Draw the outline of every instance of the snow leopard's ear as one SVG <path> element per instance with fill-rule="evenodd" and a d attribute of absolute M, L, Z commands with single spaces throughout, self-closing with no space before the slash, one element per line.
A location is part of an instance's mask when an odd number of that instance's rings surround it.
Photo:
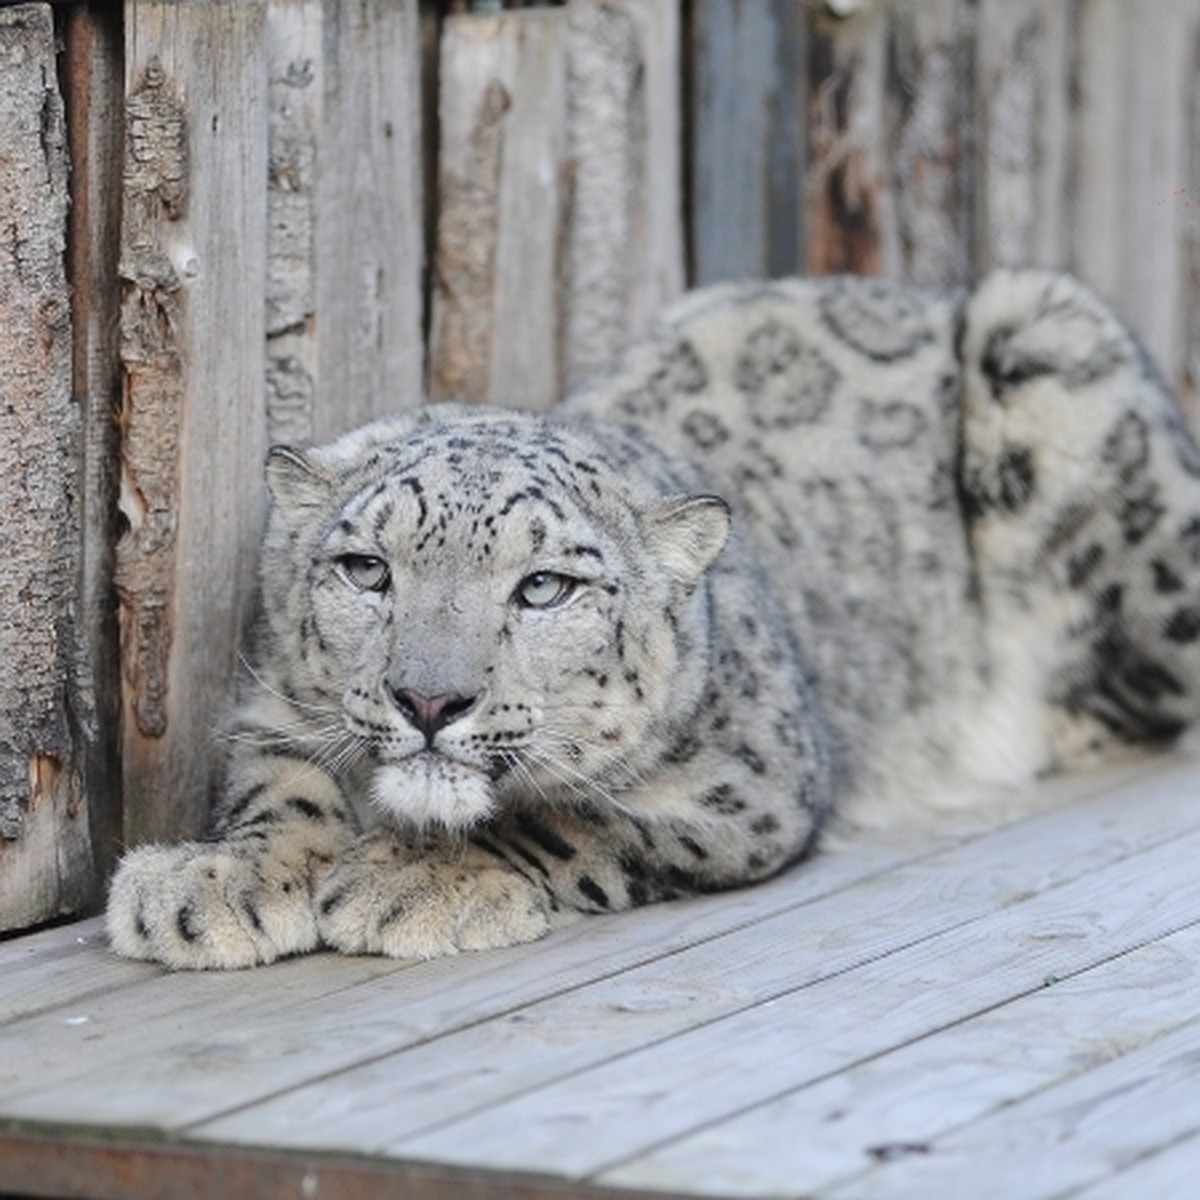
<path fill-rule="evenodd" d="M 267 485 L 275 505 L 289 526 L 295 527 L 313 513 L 327 506 L 332 494 L 335 481 L 329 472 L 318 463 L 310 453 L 285 446 L 273 446 L 268 453 L 265 470 Z"/>
<path fill-rule="evenodd" d="M 643 521 L 649 547 L 674 580 L 689 588 L 717 557 L 728 539 L 731 528 L 731 512 L 725 501 L 713 495 L 697 495 L 668 500 L 645 515 Z"/>

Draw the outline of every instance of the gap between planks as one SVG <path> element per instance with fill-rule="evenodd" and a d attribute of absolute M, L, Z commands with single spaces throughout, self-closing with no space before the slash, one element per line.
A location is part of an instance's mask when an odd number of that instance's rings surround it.
<path fill-rule="evenodd" d="M 866 856 L 872 870 L 852 854 L 823 859 L 826 869 L 840 864 L 841 886 L 829 886 L 812 867 L 767 888 L 689 905 L 665 906 L 619 919 L 599 919 L 581 924 L 549 943 L 474 959 L 481 969 L 463 972 L 470 960 L 407 967 L 361 959 L 327 964 L 341 969 L 318 971 L 317 976 L 340 977 L 373 967 L 377 977 L 331 990 L 327 983 L 315 1006 L 308 993 L 257 1015 L 270 1028 L 255 1026 L 255 1011 L 301 983 L 311 988 L 314 977 L 299 979 L 310 959 L 246 976 L 157 976 L 145 983 L 145 968 L 134 968 L 140 981 L 123 990 L 121 1009 L 127 1024 L 130 1005 L 152 1000 L 146 988 L 173 982 L 201 1008 L 239 993 L 244 989 L 224 987 L 220 981 L 264 981 L 252 1003 L 232 1012 L 227 1002 L 219 1006 L 216 1038 L 205 1045 L 202 1037 L 172 1051 L 171 1037 L 179 1041 L 177 1027 L 163 1042 L 152 1037 L 146 1045 L 147 1022 L 140 1023 L 135 1036 L 140 1049 L 165 1052 L 159 1079 L 145 1077 L 143 1064 L 135 1058 L 133 1075 L 124 1065 L 116 1080 L 106 1078 L 101 1111 L 108 1122 L 139 1119 L 127 1104 L 141 1096 L 142 1118 L 201 1137 L 284 1145 L 298 1142 L 306 1147 L 326 1141 L 368 1152 L 419 1153 L 421 1141 L 395 1137 L 396 1119 L 406 1094 L 397 1079 L 409 1085 L 414 1110 L 427 1118 L 450 1096 L 470 1126 L 472 1105 L 485 1124 L 492 1106 L 517 1093 L 540 1094 L 546 1079 L 507 1078 L 505 1057 L 527 1060 L 520 1047 L 532 1037 L 539 1065 L 550 1041 L 550 1092 L 578 1068 L 579 1060 L 562 1057 L 564 1043 L 577 1054 L 581 1045 L 602 1063 L 612 1048 L 591 1044 L 588 1024 L 597 1011 L 620 1012 L 620 1022 L 638 1039 L 670 1043 L 677 1033 L 661 1029 L 661 1014 L 695 1008 L 681 983 L 688 965 L 709 958 L 709 970 L 730 964 L 722 942 L 756 924 L 755 933 L 784 915 L 811 915 L 827 908 L 835 923 L 818 931 L 818 940 L 845 940 L 843 972 L 915 944 L 911 933 L 905 941 L 905 920 L 886 891 L 907 875 L 911 895 L 930 897 L 938 908 L 967 900 L 976 906 L 976 920 L 999 904 L 1021 903 L 1023 892 L 1062 885 L 1062 878 L 1092 870 L 1106 859 L 1118 862 L 1138 853 L 1138 847 L 1170 839 L 1182 828 L 1174 800 L 1184 779 L 1194 778 L 1189 768 L 1159 768 L 1147 778 L 1049 813 L 1040 813 L 983 839 L 933 853 L 917 863 L 896 854 L 891 874 L 880 874 L 878 857 Z M 77 1119 L 98 1119 L 96 1097 L 79 1087 L 98 1066 L 126 1063 L 130 1049 L 118 1039 L 80 1070 L 58 1071 L 58 1085 L 24 1092 L 25 1105 L 0 1100 L 2 1115 L 63 1116 L 63 1093 L 77 1094 Z M 455 985 L 482 988 L 484 994 L 458 1012 L 425 1012 L 434 1022 L 426 1028 L 390 1024 L 379 1016 L 414 998 L 427 1007 L 444 1008 L 447 986 L 453 992 Z M 498 998 L 490 990 L 501 979 L 533 969 L 542 977 L 564 965 L 575 972 L 576 981 L 568 986 L 529 988 L 527 979 Z M 477 1055 L 472 1056 L 472 1038 L 493 1050 L 500 1094 L 478 1103 Z M 253 1089 L 231 1105 L 231 1084 L 236 1082 L 239 1064 L 243 1073 L 248 1069 L 266 1103 L 204 1126 L 195 1121 L 254 1101 Z M 37 1020 L 20 1022 L 22 1041 L 65 1042 L 63 1022 L 47 1012 L 39 1030 Z M 1037 848 L 1056 827 L 1078 860 L 1068 868 L 1059 862 L 1061 847 L 1046 850 L 1047 862 L 1030 864 L 1029 841 Z M 972 865 L 996 868 L 996 855 L 1004 856 L 1005 846 L 1020 879 L 1005 879 L 998 885 L 972 877 Z M 765 997 L 762 989 L 716 997 L 736 1013 L 752 1013 L 771 998 L 769 985 Z M 330 1113 L 311 1103 L 328 1095 L 335 1076 L 345 1090 L 346 1110 L 328 1132 Z M 891 918 L 875 934 L 876 944 L 863 943 L 859 925 L 871 912 Z M 544 1018 L 512 1012 L 520 994 L 533 997 Z M 173 1104 L 180 1100 L 180 1087 L 190 1102 L 163 1118 L 161 1087 L 168 1087 Z M 288 1109 L 305 1111 L 321 1129 L 313 1139 L 313 1130 L 285 1115 Z M 392 1129 L 391 1141 L 370 1133 L 372 1117 L 386 1121 Z M 787 939 L 781 926 L 779 943 L 768 946 L 767 965 L 780 959 Z M 1121 823 L 1137 825 L 1133 843 L 1122 842 Z M 191 1005 L 176 1006 L 170 1025 L 187 1016 Z M 945 890 L 955 878 L 971 880 L 964 891 Z M 310 1083 L 293 1096 L 284 1093 L 307 1077 Z M 205 1084 L 189 1095 L 189 1073 Z M 241 1036 L 236 1036 L 238 1016 L 251 1019 Z M 1100 850 L 1080 833 L 1100 834 Z M 383 1095 L 370 1096 L 374 1072 Z M 332 1054 L 313 1057 L 312 1041 Z M 438 1120 L 456 1120 L 453 1103 Z M 614 1069 L 627 1071 L 637 1066 L 618 1059 Z M 551 1153 L 538 1160 L 560 1165 L 560 1156 Z M 466 1114 L 458 1097 L 465 1088 L 469 1094 Z M 583 999 L 585 1020 L 571 1014 Z M 603 999 L 606 990 L 617 995 L 616 1007 Z M 280 1062 L 290 1060 L 291 1072 L 279 1075 Z M 265 1055 L 254 1052 L 265 1036 L 268 1043 Z M 220 1036 L 232 1019 L 234 1036 Z M 715 1023 L 726 1019 L 718 1012 L 707 1019 Z M 320 1084 L 311 1083 L 314 1074 L 326 1076 Z M 25 1058 L 25 1068 L 35 1067 L 35 1059 Z M 1130 814 L 1131 794 L 1136 801 L 1136 813 Z M 641 932 L 630 949 L 630 933 Z M 45 1084 L 48 1076 L 38 1071 L 39 1084 Z M 942 889 L 930 884 L 942 876 Z M 286 1028 L 280 1041 L 280 1015 Z M 698 931 L 709 940 L 695 942 Z M 634 1041 L 633 1053 L 645 1053 Z M 428 1085 L 434 1085 L 432 1109 Z M 216 987 L 200 986 L 217 979 Z M 440 1039 L 422 1045 L 422 1038 Z M 77 1051 L 68 1048 L 67 1060 Z M 346 1040 L 347 1024 L 353 1035 Z M 417 986 L 405 989 L 408 980 Z"/>

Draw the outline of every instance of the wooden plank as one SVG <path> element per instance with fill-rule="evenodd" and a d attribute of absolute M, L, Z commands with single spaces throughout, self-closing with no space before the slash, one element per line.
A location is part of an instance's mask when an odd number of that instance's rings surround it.
<path fill-rule="evenodd" d="M 690 973 L 682 955 L 674 978 L 702 979 L 704 986 L 669 1002 L 687 1008 L 693 1027 L 587 1069 L 576 1071 L 413 1138 L 396 1137 L 391 1149 L 427 1161 L 484 1163 L 499 1169 L 522 1169 L 551 1159 L 569 1178 L 589 1178 L 656 1145 L 797 1086 L 956 1023 L 1039 987 L 1050 977 L 1078 972 L 1198 920 L 1196 896 L 1188 890 L 1192 857 L 1200 848 L 1200 833 L 1192 833 L 928 938 L 913 931 L 900 949 L 811 982 L 793 966 L 794 984 L 768 999 L 764 995 L 716 1021 L 703 1007 L 703 991 L 743 984 L 743 963 L 729 958 L 706 973 Z M 802 948 L 811 930 L 807 922 L 793 936 Z M 885 903 L 877 912 L 897 912 Z M 782 978 L 787 962 L 774 968 Z"/>
<path fill-rule="evenodd" d="M 567 0 L 569 50 L 567 79 L 571 191 L 565 290 L 564 371 L 568 391 L 605 367 L 626 343 L 646 329 L 665 305 L 682 291 L 683 279 L 679 71 L 679 24 L 677 7 L 649 0 Z"/>
<path fill-rule="evenodd" d="M 561 12 L 548 10 L 450 18 L 444 23 L 441 47 L 441 125 L 439 205 L 431 326 L 431 392 L 434 397 L 500 401 L 543 409 L 561 396 L 561 299 L 566 210 L 566 59 L 565 24 Z"/>
<path fill-rule="evenodd" d="M 1192 87 L 1186 113 L 1187 135 L 1187 160 L 1190 166 L 1183 193 L 1173 198 L 1183 211 L 1183 243 L 1181 262 L 1184 273 L 1184 346 L 1181 372 L 1176 384 L 1181 403 L 1189 415 L 1195 429 L 1200 418 L 1200 91 Z M 1193 76 L 1200 76 L 1200 21 L 1196 22 L 1190 34 L 1190 63 Z"/>
<path fill-rule="evenodd" d="M 845 1199 L 885 1195 L 898 1198 L 952 1195 L 986 1178 L 990 1195 L 1043 1200 L 1097 1181 L 1151 1153 L 1193 1135 L 1200 1124 L 1200 1088 L 1196 1087 L 1195 1065 L 1200 1049 L 1199 1019 L 1118 1058 L 1010 1106 L 992 1122 L 978 1122 L 935 1142 L 929 1154 L 913 1155 L 883 1165 L 827 1195 Z M 1029 1162 L 1037 1162 L 1036 1173 L 1028 1169 Z"/>
<path fill-rule="evenodd" d="M 830 15 L 814 24 L 810 33 L 807 69 L 807 152 L 804 226 L 807 240 L 804 250 L 808 273 L 820 275 L 842 272 L 899 275 L 902 267 L 894 194 L 885 145 L 888 20 L 886 6 L 872 4 L 846 21 Z"/>
<path fill-rule="evenodd" d="M 421 968 L 436 975 L 443 968 L 461 988 L 476 989 L 495 1000 L 516 1003 L 505 984 L 506 964 L 517 970 L 526 959 L 537 965 L 542 991 L 551 992 L 678 951 L 681 947 L 750 925 L 763 918 L 832 893 L 910 859 L 927 857 L 942 846 L 954 844 L 963 837 L 945 829 L 939 835 L 891 833 L 884 839 L 858 840 L 853 855 L 826 854 L 805 870 L 744 892 L 728 894 L 715 902 L 660 906 L 613 921 L 581 923 L 536 946 L 513 949 L 495 959 L 485 956 Z M 18 1015 L 58 1006 L 99 990 L 93 981 L 113 975 L 124 983 L 162 976 L 162 968 L 116 960 L 107 951 L 99 922 L 85 922 L 67 927 L 45 930 L 0 947 L 0 1011 Z M 62 976 L 53 989 L 44 989 L 41 982 L 49 961 L 62 960 Z M 156 993 L 121 1002 L 150 1011 L 160 1004 Z M 325 960 L 313 970 L 338 969 Z M 270 972 L 256 972 L 256 977 L 270 977 Z M 541 995 L 536 985 L 528 994 Z"/>
<path fill-rule="evenodd" d="M 325 323 L 317 321 L 316 285 L 317 195 L 324 115 L 324 0 L 273 0 L 267 7 L 264 33 L 268 80 L 269 131 L 268 138 L 266 282 L 266 411 L 268 440 L 273 444 L 301 444 L 313 441 L 315 411 L 319 401 L 319 344 Z"/>
<path fill-rule="evenodd" d="M 161 973 L 157 967 L 120 960 L 108 952 L 101 920 L 97 918 L 32 934 L 4 946 L 0 959 L 4 964 L 4 973 L 0 980 L 0 1025 L 29 1014 L 74 1003 L 82 998 L 153 977 Z"/>
<path fill-rule="evenodd" d="M 326 0 L 323 35 L 324 120 L 318 154 L 315 247 L 315 284 L 318 348 L 317 402 L 313 410 L 312 437 L 319 442 L 380 415 L 414 405 L 423 400 L 422 277 L 423 264 L 420 69 L 420 31 L 417 0 Z"/>
<path fill-rule="evenodd" d="M 1174 385 L 1185 379 L 1183 226 L 1188 212 L 1183 206 L 1190 185 L 1187 122 L 1195 91 L 1197 29 L 1200 7 L 1192 0 L 1091 0 L 1079 9 L 1076 214 L 1071 267 L 1109 299 L 1138 334 Z"/>
<path fill-rule="evenodd" d="M 904 276 L 915 283 L 942 286 L 967 284 L 973 277 L 973 196 L 968 155 L 971 112 L 964 99 L 970 96 L 970 11 L 956 0 L 925 0 L 917 5 L 890 4 L 888 101 L 895 132 L 887 153 L 895 191 L 895 215 Z"/>
<path fill-rule="evenodd" d="M 1047 4 L 1034 0 L 982 0 L 975 17 L 974 66 L 976 124 L 974 161 L 977 233 L 974 257 L 978 270 L 1035 265 L 1060 268 L 1066 267 L 1070 248 L 1068 198 L 1070 149 L 1069 126 L 1072 42 L 1071 9 L 1066 3 Z"/>
<path fill-rule="evenodd" d="M 719 1195 L 765 1195 L 777 1192 L 783 1182 L 794 1194 L 817 1195 L 838 1183 L 858 1178 L 880 1160 L 936 1152 L 936 1139 L 987 1116 L 1003 1123 L 1006 1106 L 1144 1046 L 1200 1015 L 1196 964 L 1200 956 L 1200 927 L 1194 926 L 953 1026 L 795 1090 L 659 1148 L 602 1176 L 602 1181 L 660 1187 L 696 1187 L 697 1163 L 704 1164 L 698 1191 Z M 1158 1196 L 1166 1192 L 1134 1188 L 1122 1194 Z M 891 1194 L 883 1171 L 878 1194 Z"/>
<path fill-rule="evenodd" d="M 715 902 L 662 906 L 600 922 L 581 922 L 537 945 L 422 964 L 319 956 L 296 960 L 261 972 L 210 975 L 128 974 L 125 987 L 108 994 L 79 993 L 81 1006 L 62 993 L 47 997 L 45 1013 L 0 1029 L 0 1114 L 181 1127 L 200 1119 L 478 1022 L 743 926 L 767 912 L 788 908 L 838 889 L 895 861 L 897 851 L 869 852 L 851 858 L 829 857 L 822 869 Z M 16 991 L 22 991 L 20 961 L 0 953 L 0 960 Z M 77 1083 L 98 1073 L 111 1078 L 102 1096 Z M 81 946 L 76 961 L 89 964 L 104 950 Z M 65 1028 L 62 1010 L 67 1003 L 83 1022 Z M 191 1035 L 180 1043 L 180 1020 L 186 1020 Z M 134 1028 L 127 1019 L 131 1010 L 142 1015 Z"/>
<path fill-rule="evenodd" d="M 959 878 L 980 876 L 977 892 L 994 896 L 984 878 L 985 843 L 966 858 L 946 858 L 923 886 L 907 867 L 908 885 L 879 874 L 913 857 L 912 842 L 893 832 L 887 839 L 859 839 L 853 853 L 827 854 L 806 868 L 759 888 L 702 901 L 660 906 L 610 919 L 582 922 L 535 946 L 420 965 L 319 956 L 244 975 L 164 975 L 158 968 L 115 962 L 97 942 L 74 945 L 71 930 L 50 931 L 0 948 L 0 1002 L 23 1011 L 44 1007 L 46 1016 L 13 1023 L 0 1031 L 4 1068 L 0 1114 L 10 1114 L 10 1095 L 65 1084 L 72 1099 L 50 1097 L 42 1115 L 77 1111 L 83 1120 L 118 1120 L 129 1105 L 141 1107 L 144 1121 L 183 1121 L 186 1115 L 235 1108 L 241 1101 L 360 1063 L 643 964 L 674 958 L 683 950 L 761 923 L 782 912 L 805 913 L 818 944 L 827 939 L 845 942 L 847 955 L 864 955 L 892 944 L 886 928 L 875 942 L 854 929 L 907 891 L 927 895 L 944 921 L 944 887 L 956 888 Z M 1159 766 L 1145 785 L 1136 811 L 1122 789 L 1081 800 L 1065 813 L 1047 812 L 1003 835 L 1007 855 L 1025 858 L 1027 842 L 1039 848 L 1027 867 L 1034 875 L 1001 883 L 1001 896 L 1037 881 L 1040 861 L 1056 873 L 1053 829 L 1080 846 L 1077 868 L 1098 852 L 1105 861 L 1179 827 L 1181 816 L 1173 789 L 1179 769 Z M 88 973 L 104 980 L 114 966 L 124 971 L 119 991 L 96 997 Z M 98 1070 L 109 1079 L 103 1096 L 68 1083 Z M 191 1054 L 188 1045 L 213 1040 L 227 1049 L 223 1062 Z M 61 987 L 42 987 L 37 980 L 47 961 L 55 961 Z M 233 1045 L 252 1046 L 250 1075 Z M 64 1028 L 65 1007 L 88 1021 Z M 856 901 L 845 891 L 876 878 Z M 308 1040 L 310 1052 L 297 1056 L 295 1037 Z M 395 1034 L 394 1014 L 404 1014 L 399 1036 Z M 127 1020 L 131 1010 L 142 1015 L 134 1027 Z M 935 847 L 937 839 L 922 834 L 920 841 Z M 190 1035 L 179 1045 L 181 1021 Z"/>
<path fill-rule="evenodd" d="M 680 181 L 679 22 L 675 8 L 649 0 L 570 0 L 566 8 L 453 17 L 445 22 L 440 71 L 441 124 L 438 227 L 433 276 L 430 391 L 433 396 L 544 407 L 604 365 L 681 290 L 683 277 Z"/>
<path fill-rule="evenodd" d="M 362 1148 L 406 1151 L 401 1132 L 415 1132 L 698 1024 L 855 966 L 959 922 L 988 913 L 1002 898 L 1022 895 L 1133 849 L 1117 831 L 1131 816 L 1127 800 L 1113 796 L 1080 807 L 1069 822 L 1039 819 L 972 846 L 951 850 L 868 877 L 833 894 L 774 914 L 764 907 L 749 933 L 736 927 L 685 942 L 656 935 L 655 922 L 669 918 L 670 910 L 656 909 L 628 918 L 649 945 L 660 944 L 660 953 L 643 962 L 598 959 L 590 977 L 575 975 L 554 944 L 528 948 L 529 966 L 538 965 L 554 983 L 545 999 L 530 995 L 510 1018 L 508 1004 L 459 1014 L 462 1031 L 390 1057 L 381 1043 L 375 1060 L 331 1086 L 323 1081 L 203 1130 L 206 1136 L 333 1145 L 345 1138 Z M 1177 783 L 1146 792 L 1148 807 L 1137 813 L 1138 838 L 1151 836 L 1159 813 L 1161 837 L 1178 828 Z M 607 921 L 571 931 L 581 939 L 631 936 Z M 818 864 L 770 888 L 802 888 Z M 1064 861 L 1060 840 L 1068 839 L 1081 857 Z M 736 897 L 705 902 L 715 916 Z M 470 1087 L 464 1087 L 463 1064 L 469 1064 Z M 404 1005 L 411 1015 L 424 998 Z M 452 1028 L 429 1029 L 430 1039 Z"/>
<path fill-rule="evenodd" d="M 121 509 L 128 526 L 116 552 L 123 638 L 126 830 L 130 842 L 195 833 L 204 825 L 215 765 L 211 734 L 218 714 L 227 707 L 261 519 L 260 466 L 264 452 L 263 373 L 265 247 L 266 83 L 261 54 L 263 4 L 208 5 L 129 0 L 126 6 L 126 150 L 121 266 L 122 288 L 121 362 L 123 374 Z"/>
<path fill-rule="evenodd" d="M 805 93 L 803 69 L 807 52 L 807 7 L 782 0 L 699 0 L 691 6 L 689 30 L 690 244 L 691 276 L 697 286 L 725 279 L 781 276 L 799 272 L 804 238 L 801 190 L 805 157 Z"/>
<path fill-rule="evenodd" d="M 1182 1137 L 1165 1148 L 1156 1149 L 1093 1184 L 1072 1194 L 1080 1200 L 1125 1200 L 1135 1196 L 1158 1197 L 1188 1197 L 1194 1190 L 1198 1163 L 1200 1163 L 1200 1133 L 1192 1133 Z"/>
<path fill-rule="evenodd" d="M 0 511 L 5 512 L 5 554 L 0 576 L 0 921 L 0 929 L 13 929 L 77 910 L 92 898 L 96 884 L 85 784 L 87 742 L 96 735 L 96 707 L 83 624 L 93 612 L 81 613 L 77 593 L 83 568 L 81 513 L 84 501 L 82 417 L 72 393 L 72 320 L 64 263 L 67 223 L 68 158 L 62 99 L 58 88 L 54 21 L 48 4 L 24 4 L 0 10 L 0 52 L 6 85 L 0 92 L 0 118 L 5 147 L 0 182 L 0 330 L 5 331 L 0 363 Z"/>
<path fill-rule="evenodd" d="M 669 1195 L 566 1186 L 559 1180 L 464 1172 L 415 1164 L 366 1163 L 352 1158 L 297 1154 L 281 1155 L 265 1150 L 230 1150 L 58 1135 L 48 1132 L 28 1134 L 0 1131 L 0 1188 L 6 1196 L 118 1197 L 122 1200 L 155 1200 L 186 1196 L 190 1200 L 225 1200 L 232 1196 L 268 1200 L 292 1200 L 318 1196 L 325 1200 L 377 1200 L 382 1196 L 406 1200 L 671 1200 Z"/>
<path fill-rule="evenodd" d="M 415 0 L 389 4 L 378 0 L 270 0 L 265 31 L 270 109 L 267 270 L 267 423 L 271 442 L 321 442 L 372 418 L 420 401 L 423 358 L 421 335 L 423 250 L 419 27 Z"/>

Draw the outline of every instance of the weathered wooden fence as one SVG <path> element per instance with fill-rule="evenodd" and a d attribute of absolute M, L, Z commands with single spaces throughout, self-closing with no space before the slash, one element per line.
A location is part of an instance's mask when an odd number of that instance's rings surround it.
<path fill-rule="evenodd" d="M 1200 0 L 581 0 L 516 7 L 390 0 L 99 0 L 0 7 L 0 511 L 0 929 L 18 928 L 94 904 L 120 845 L 201 829 L 216 761 L 213 732 L 234 675 L 262 511 L 259 464 L 269 441 L 319 439 L 428 394 L 544 407 L 602 363 L 686 285 L 729 277 L 851 270 L 956 286 L 993 265 L 1032 262 L 1075 269 L 1117 304 L 1187 399 L 1200 376 Z"/>

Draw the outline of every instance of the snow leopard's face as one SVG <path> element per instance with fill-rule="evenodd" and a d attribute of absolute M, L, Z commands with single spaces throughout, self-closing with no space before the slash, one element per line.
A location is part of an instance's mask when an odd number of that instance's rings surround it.
<path fill-rule="evenodd" d="M 725 507 L 711 498 L 665 501 L 640 512 L 623 481 L 567 432 L 537 419 L 500 414 L 422 425 L 395 438 L 368 438 L 341 462 L 277 451 L 269 470 L 278 513 L 288 530 L 267 559 L 263 590 L 277 650 L 291 661 L 280 675 L 303 703 L 338 704 L 343 725 L 376 762 L 374 800 L 397 820 L 461 827 L 478 822 L 509 789 L 536 798 L 598 798 L 617 785 L 652 728 L 672 710 L 681 660 L 697 652 L 678 628 L 696 579 L 722 546 L 729 526 Z"/>

